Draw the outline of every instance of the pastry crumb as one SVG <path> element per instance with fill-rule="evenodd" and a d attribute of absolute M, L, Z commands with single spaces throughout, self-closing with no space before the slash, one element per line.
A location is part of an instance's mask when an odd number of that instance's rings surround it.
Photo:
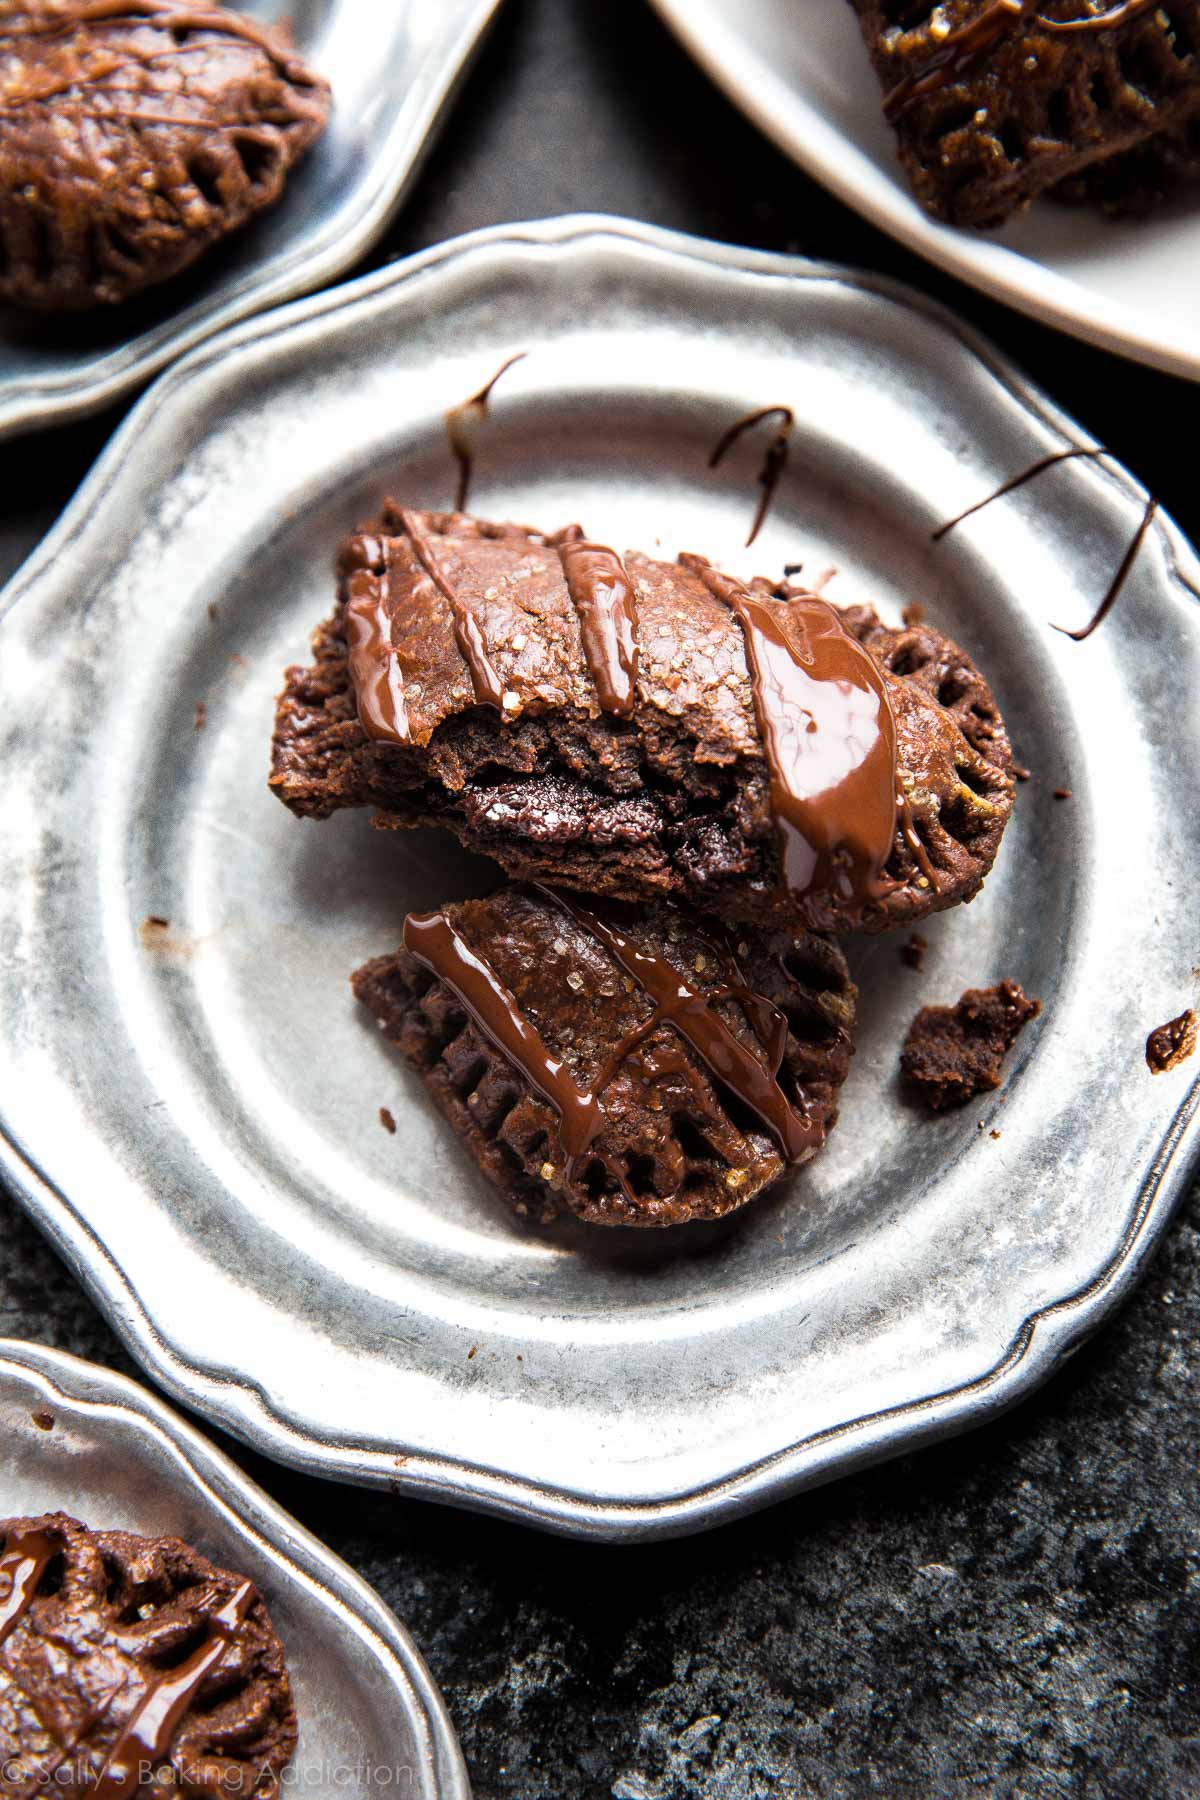
<path fill-rule="evenodd" d="M 1146 1062 L 1152 1074 L 1159 1074 L 1173 1070 L 1195 1053 L 1200 1027 L 1196 1013 L 1190 1008 L 1177 1017 L 1156 1028 L 1148 1036 L 1145 1048 Z"/>
<path fill-rule="evenodd" d="M 1015 981 L 1005 980 L 989 988 L 966 990 L 954 1007 L 932 1006 L 922 1008 L 910 1026 L 901 1054 L 902 1073 L 930 1111 L 936 1112 L 961 1105 L 979 1093 L 993 1090 L 1000 1086 L 1002 1062 L 1026 1023 L 1041 1014 L 1041 1002 L 1027 997 Z"/>

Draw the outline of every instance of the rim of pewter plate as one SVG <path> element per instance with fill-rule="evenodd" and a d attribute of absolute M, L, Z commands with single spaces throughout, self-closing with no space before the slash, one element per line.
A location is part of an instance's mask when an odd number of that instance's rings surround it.
<path fill-rule="evenodd" d="M 1124 1199 L 1124 1228 L 1086 1278 L 1014 1323 L 1004 1353 L 968 1382 L 854 1414 L 695 1486 L 664 1492 L 647 1468 L 641 1494 L 629 1500 L 584 1492 L 457 1456 L 355 1443 L 335 1416 L 317 1430 L 279 1404 L 264 1379 L 214 1350 L 210 1361 L 182 1355 L 171 1339 L 169 1309 L 136 1290 L 88 1223 L 86 1203 L 55 1189 L 22 1146 L 19 1119 L 0 1134 L 0 1163 L 25 1206 L 88 1290 L 136 1357 L 169 1392 L 268 1456 L 331 1477 L 495 1512 L 571 1535 L 612 1541 L 675 1535 L 703 1529 L 868 1463 L 896 1455 L 990 1418 L 1038 1386 L 1112 1313 L 1142 1273 L 1190 1176 L 1200 1145 L 1198 1078 L 1174 1102 Z M 653 283 L 677 272 L 764 279 L 769 293 L 786 277 L 801 307 L 806 283 L 882 301 L 950 338 L 994 388 L 999 403 L 1034 430 L 1087 446 L 1087 436 L 983 339 L 936 303 L 894 282 L 797 259 L 712 244 L 601 215 L 485 229 L 236 329 L 177 364 L 143 397 L 49 537 L 0 596 L 0 629 L 15 609 L 35 605 L 62 551 L 98 536 L 151 420 L 188 420 L 192 385 L 223 369 L 226 383 L 242 382 L 254 360 L 320 321 L 325 346 L 339 328 L 351 334 L 357 312 L 387 299 L 399 309 L 414 282 L 427 303 L 429 278 L 487 269 L 516 255 L 533 257 L 543 269 L 582 251 L 619 257 L 626 275 L 632 261 Z M 1200 657 L 1200 561 L 1177 527 L 1161 512 L 1152 532 L 1157 603 L 1171 606 L 1180 648 Z M 1146 492 L 1123 470 L 1073 462 L 1141 514 Z M 1200 772 L 1183 769 L 1184 745 L 1178 756 L 1179 793 L 1191 795 Z"/>
<path fill-rule="evenodd" d="M 170 1448 L 171 1488 L 210 1518 L 232 1521 L 236 1536 L 247 1541 L 279 1571 L 281 1585 L 316 1591 L 341 1631 L 369 1644 L 373 1680 L 384 1683 L 407 1723 L 419 1755 L 418 1786 L 403 1790 L 430 1800 L 470 1800 L 470 1784 L 453 1725 L 424 1660 L 405 1627 L 366 1582 L 268 1496 L 225 1455 L 151 1393 L 121 1374 L 55 1348 L 0 1337 L 0 1396 L 18 1384 L 37 1411 L 30 1436 L 36 1450 L 49 1443 L 55 1431 L 73 1428 L 82 1434 L 103 1435 L 116 1421 Z M 49 1491 L 41 1511 L 64 1510 Z M 15 1459 L 21 1454 L 18 1444 L 9 1443 L 7 1455 Z M 94 1479 L 85 1460 L 80 1481 Z M 83 1522 L 101 1530 L 103 1524 L 92 1518 Z M 0 1516 L 7 1512 L 0 1487 Z M 309 1744 L 306 1755 L 321 1746 Z"/>
<path fill-rule="evenodd" d="M 210 254 L 163 290 L 151 289 L 141 300 L 83 316 L 118 329 L 123 315 L 141 316 L 159 306 L 170 308 L 131 336 L 93 351 L 63 351 L 60 365 L 40 373 L 6 365 L 6 345 L 0 333 L 0 442 L 24 433 L 85 418 L 113 403 L 204 342 L 239 322 L 334 283 L 362 259 L 385 233 L 401 207 L 502 0 L 404 0 L 412 15 L 408 27 L 421 52 L 412 65 L 390 70 L 389 83 L 399 102 L 369 160 L 349 202 L 327 202 L 331 217 L 313 233 L 298 225 L 298 238 L 264 259 L 251 256 L 228 275 L 213 272 Z M 314 186 L 313 169 L 329 151 L 327 139 L 338 132 L 337 62 L 346 58 L 349 31 L 366 31 L 375 0 L 333 0 L 334 26 L 316 47 L 299 46 L 322 75 L 331 59 L 334 82 L 333 109 L 325 132 L 290 175 L 280 206 L 298 209 Z M 22 331 L 44 335 L 86 335 L 80 323 L 31 314 Z M 229 240 L 228 255 L 237 256 L 279 209 L 275 208 Z M 5 309 L 5 316 L 20 319 L 18 308 Z M 345 26 L 338 26 L 336 14 L 346 12 Z"/>

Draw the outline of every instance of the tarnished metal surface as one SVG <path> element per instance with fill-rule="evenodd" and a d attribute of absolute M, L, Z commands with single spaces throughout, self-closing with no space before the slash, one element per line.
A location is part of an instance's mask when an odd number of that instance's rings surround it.
<path fill-rule="evenodd" d="M 300 1726 L 300 1743 L 284 1784 L 288 1792 L 366 1794 L 382 1788 L 404 1800 L 469 1800 L 468 1783 L 454 1734 L 428 1672 L 406 1632 L 365 1584 L 247 1480 L 227 1459 L 147 1392 L 112 1372 L 42 1347 L 0 1340 L 0 1518 L 62 1510 L 97 1528 L 181 1536 L 222 1566 L 250 1577 L 263 1593 L 286 1650 Z"/>
<path fill-rule="evenodd" d="M 333 109 L 326 133 L 292 176 L 280 205 L 251 224 L 187 275 L 139 301 L 79 319 L 57 319 L 0 308 L 0 438 L 93 412 L 128 392 L 184 352 L 237 321 L 338 279 L 379 239 L 402 200 L 436 124 L 474 47 L 497 9 L 499 0 L 309 0 L 282 8 L 278 0 L 235 0 L 235 8 L 266 20 L 289 17 L 297 46 L 333 86 Z"/>
<path fill-rule="evenodd" d="M 1057 468 L 933 546 L 931 528 L 1076 433 L 974 335 L 915 294 L 837 270 L 698 243 L 611 221 L 569 220 L 486 232 L 239 330 L 170 371 L 140 405 L 53 536 L 7 589 L 0 642 L 5 882 L 0 890 L 0 1099 L 9 1177 L 141 1359 L 169 1389 L 271 1455 L 332 1475 L 510 1512 L 567 1531 L 621 1537 L 694 1529 L 985 1416 L 1041 1380 L 1127 1290 L 1164 1223 L 1190 1160 L 1196 1065 L 1153 1079 L 1142 1061 L 1146 1032 L 1196 998 L 1192 877 L 1200 850 L 1200 624 L 1195 557 L 1168 523 L 1154 528 L 1113 617 L 1082 646 L 1049 629 L 1087 619 L 1140 520 L 1144 497 L 1127 476 L 1078 460 Z M 390 489 L 419 506 L 448 504 L 455 480 L 442 415 L 519 349 L 480 439 L 475 505 L 550 527 L 575 519 L 609 543 L 703 551 L 742 572 L 837 565 L 831 596 L 897 609 L 912 599 L 978 656 L 996 689 L 1030 780 L 984 895 L 933 923 L 924 975 L 905 968 L 888 936 L 856 947 L 864 1026 L 838 1133 L 813 1166 L 723 1226 L 657 1235 L 517 1227 L 351 999 L 346 978 L 361 959 L 396 944 L 405 910 L 467 893 L 490 873 L 436 834 L 372 834 L 365 814 L 300 824 L 265 789 L 273 694 L 330 602 L 336 541 Z M 1045 1000 L 1045 1016 L 1021 1038 L 1002 1095 L 937 1122 L 918 1117 L 896 1087 L 899 1041 L 916 1006 L 1004 975 Z M 733 418 L 767 403 L 797 410 L 791 461 L 763 537 L 744 551 L 761 448 L 747 441 L 715 472 L 706 454 Z"/>

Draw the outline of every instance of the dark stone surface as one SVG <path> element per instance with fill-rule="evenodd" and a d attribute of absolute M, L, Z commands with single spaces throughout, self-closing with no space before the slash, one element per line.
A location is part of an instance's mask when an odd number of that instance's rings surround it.
<path fill-rule="evenodd" d="M 685 1796 L 1133 1796 L 1179 1800 L 1200 1795 L 1200 1563 L 1195 1396 L 1200 1369 L 1200 1207 L 1192 1196 L 1137 1298 L 1041 1394 L 1007 1418 L 950 1445 L 896 1462 L 709 1536 L 626 1551 L 567 1544 L 510 1526 L 318 1484 L 237 1453 L 269 1490 L 373 1582 L 416 1632 L 455 1715 L 480 1800 L 683 1800 Z M 916 263 L 803 179 L 714 93 L 638 0 L 511 0 L 388 249 L 395 255 L 491 221 L 586 209 L 621 212 L 697 233 L 881 268 L 937 293 L 979 323 L 1136 470 L 1195 535 L 1200 523 L 1192 460 L 1172 450 L 1196 416 L 1197 390 L 1108 358 L 1004 312 Z M 33 1230 L 1 1201 L 0 1330 L 129 1368 L 106 1327 Z M 112 428 L 111 419 L 0 451 L 0 559 L 10 565 L 56 512 Z"/>

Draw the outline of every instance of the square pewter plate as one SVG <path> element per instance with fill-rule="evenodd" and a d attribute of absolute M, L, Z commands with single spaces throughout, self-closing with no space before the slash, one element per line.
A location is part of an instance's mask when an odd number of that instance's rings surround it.
<path fill-rule="evenodd" d="M 1082 646 L 1048 628 L 1088 618 L 1140 519 L 1143 497 L 1128 477 L 1079 461 L 1063 465 L 933 547 L 930 528 L 1076 433 L 983 343 L 923 298 L 873 279 L 602 220 L 575 219 L 488 231 L 236 330 L 171 371 L 140 404 L 47 544 L 9 586 L 0 637 L 3 835 L 11 875 L 0 891 L 0 1103 L 6 1168 L 24 1200 L 159 1382 L 270 1455 L 323 1473 L 502 1511 L 574 1533 L 618 1537 L 692 1530 L 985 1416 L 1044 1378 L 1131 1286 L 1182 1187 L 1194 1144 L 1195 1067 L 1151 1079 L 1142 1057 L 1146 1032 L 1196 998 L 1192 881 L 1200 859 L 1200 569 L 1169 523 L 1152 532 L 1115 614 Z M 933 922 L 924 976 L 902 966 L 895 936 L 856 946 L 864 1025 L 839 1129 L 813 1166 L 723 1225 L 662 1234 L 519 1228 L 348 993 L 355 964 L 397 942 L 405 910 L 467 893 L 489 874 L 437 833 L 373 834 L 362 812 L 311 825 L 293 819 L 265 788 L 273 695 L 331 601 L 337 539 L 391 488 L 418 504 L 446 504 L 454 488 L 442 414 L 519 349 L 480 444 L 476 508 L 552 526 L 574 519 L 618 544 L 706 551 L 740 571 L 836 563 L 835 598 L 875 600 L 891 615 L 912 598 L 979 656 L 1034 774 L 982 898 Z M 1003 1093 L 952 1117 L 919 1120 L 896 1091 L 898 1043 L 916 1006 L 1007 975 L 1047 1003 L 1016 1049 Z M 761 447 L 746 443 L 715 473 L 705 459 L 719 432 L 751 406 L 796 407 L 792 461 L 760 543 L 743 551 Z"/>
<path fill-rule="evenodd" d="M 356 0 L 232 0 L 232 8 L 266 20 L 290 17 L 299 49 L 333 86 L 333 108 L 327 131 L 291 176 L 281 202 L 178 279 L 134 302 L 74 321 L 0 308 L 0 439 L 99 410 L 214 333 L 248 316 L 334 281 L 360 259 L 386 230 L 419 166 L 457 83 L 500 0 Z"/>
<path fill-rule="evenodd" d="M 297 1753 L 284 1784 L 284 1792 L 365 1794 L 383 1786 L 399 1800 L 469 1800 L 469 1785 L 452 1726 L 420 1655 L 394 1616 L 356 1575 L 270 1501 L 223 1456 L 152 1396 L 110 1371 L 45 1348 L 0 1339 L 0 1427 L 6 1451 L 0 1473 L 0 1519 L 62 1509 L 96 1528 L 181 1536 L 219 1563 L 253 1579 L 265 1597 L 287 1654 L 301 1731 Z M 55 1419 L 50 1432 L 35 1426 L 31 1414 L 46 1409 Z"/>

